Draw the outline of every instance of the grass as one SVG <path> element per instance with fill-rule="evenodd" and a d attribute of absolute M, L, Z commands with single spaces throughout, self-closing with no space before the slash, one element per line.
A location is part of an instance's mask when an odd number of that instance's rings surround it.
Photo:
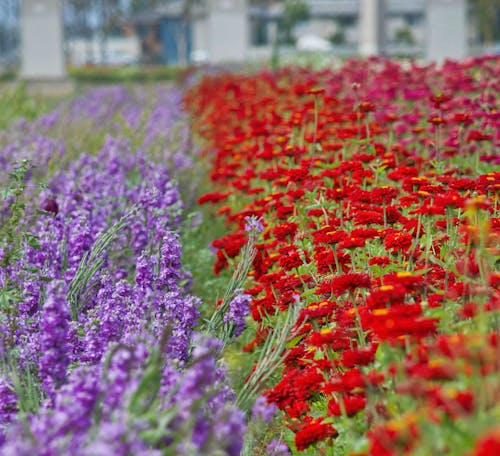
<path fill-rule="evenodd" d="M 25 84 L 19 84 L 15 86 L 2 85 L 0 81 L 0 130 L 7 128 L 13 121 L 21 119 L 32 120 L 44 113 L 55 107 L 60 100 L 59 98 L 36 96 L 30 96 L 27 91 Z"/>

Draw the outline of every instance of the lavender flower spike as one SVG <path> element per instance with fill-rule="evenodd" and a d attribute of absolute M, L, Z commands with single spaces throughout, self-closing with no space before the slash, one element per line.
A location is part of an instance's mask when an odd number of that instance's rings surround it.
<path fill-rule="evenodd" d="M 252 233 L 260 233 L 262 232 L 264 228 L 260 218 L 258 218 L 255 216 L 246 216 L 245 219 L 246 224 L 245 225 L 245 231 Z"/>
<path fill-rule="evenodd" d="M 261 420 L 265 422 L 265 423 L 269 423 L 272 419 L 276 413 L 277 409 L 276 404 L 269 404 L 267 400 L 264 396 L 259 396 L 255 402 L 252 411 L 252 418 L 255 420 Z"/>
<path fill-rule="evenodd" d="M 41 329 L 41 350 L 42 354 L 39 364 L 41 378 L 47 394 L 52 397 L 56 389 L 62 385 L 66 378 L 66 371 L 70 361 L 69 357 L 70 349 L 68 345 L 68 335 L 69 327 L 68 322 L 70 318 L 69 310 L 69 306 L 66 299 L 67 288 L 65 282 L 58 280 L 54 280 L 49 284 L 47 292 L 47 298 L 43 306 Z"/>
<path fill-rule="evenodd" d="M 286 444 L 275 439 L 273 439 L 268 445 L 266 449 L 267 449 L 267 454 L 270 456 L 286 456 L 290 454 L 289 448 Z"/>
<path fill-rule="evenodd" d="M 233 299 L 229 304 L 229 309 L 224 318 L 224 323 L 231 322 L 234 324 L 234 331 L 233 333 L 234 337 L 238 337 L 243 331 L 245 327 L 245 318 L 250 312 L 249 306 L 252 299 L 251 295 L 242 293 L 237 295 Z"/>

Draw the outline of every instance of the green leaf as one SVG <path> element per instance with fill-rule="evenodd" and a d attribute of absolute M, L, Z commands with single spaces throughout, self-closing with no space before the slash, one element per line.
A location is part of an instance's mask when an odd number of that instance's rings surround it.
<path fill-rule="evenodd" d="M 1 197 L 4 201 L 13 195 L 13 190 L 10 188 L 6 188 L 1 191 Z"/>
<path fill-rule="evenodd" d="M 302 335 L 301 335 L 294 338 L 286 344 L 286 348 L 289 349 L 293 348 L 294 347 L 302 340 L 304 336 Z"/>
<path fill-rule="evenodd" d="M 37 250 L 39 250 L 41 246 L 39 241 L 38 236 L 35 235 L 30 233 L 24 233 L 24 236 L 25 240 L 29 246 Z"/>

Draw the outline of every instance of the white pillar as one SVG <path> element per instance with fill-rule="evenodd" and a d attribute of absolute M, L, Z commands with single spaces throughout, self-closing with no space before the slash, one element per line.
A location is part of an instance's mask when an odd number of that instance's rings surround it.
<path fill-rule="evenodd" d="M 466 57 L 467 53 L 467 43 L 466 39 L 467 31 L 467 14 L 466 10 L 467 6 L 465 0 L 427 0 L 426 5 L 426 56 L 427 60 L 442 63 L 446 58 L 455 59 L 460 59 Z"/>
<path fill-rule="evenodd" d="M 35 80 L 55 80 L 64 78 L 66 74 L 64 62 L 63 35 L 62 0 L 21 0 L 21 54 L 22 60 L 20 76 L 22 79 Z"/>
<path fill-rule="evenodd" d="M 245 60 L 248 54 L 249 40 L 249 21 L 247 0 L 208 0 L 208 18 L 207 16 L 209 41 L 208 53 L 209 60 L 214 63 L 225 62 L 241 62 Z"/>
<path fill-rule="evenodd" d="M 359 55 L 366 56 L 378 55 L 384 51 L 384 42 L 385 30 L 384 21 L 385 9 L 384 0 L 360 0 L 359 23 Z"/>

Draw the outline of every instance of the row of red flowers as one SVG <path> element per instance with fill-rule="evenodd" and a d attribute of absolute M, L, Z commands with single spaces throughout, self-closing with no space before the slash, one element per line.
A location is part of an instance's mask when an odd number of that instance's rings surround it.
<path fill-rule="evenodd" d="M 500 179 L 500 114 L 497 110 L 500 90 L 500 59 L 478 59 L 465 62 L 447 62 L 443 67 L 411 65 L 407 67 L 391 61 L 374 59 L 369 61 L 348 61 L 341 69 L 318 71 L 287 68 L 276 73 L 264 72 L 254 75 L 224 74 L 205 78 L 185 96 L 198 133 L 205 140 L 207 156 L 214 161 L 211 178 L 218 190 L 201 196 L 198 202 L 218 204 L 218 213 L 227 219 L 228 234 L 212 242 L 217 251 L 216 274 L 234 262 L 246 241 L 245 216 L 261 217 L 264 228 L 251 273 L 252 314 L 256 337 L 244 347 L 248 351 L 256 350 L 266 337 L 273 317 L 299 301 L 303 307 L 288 347 L 280 380 L 264 394 L 283 411 L 287 427 L 295 433 L 295 450 L 302 451 L 314 445 L 315 451 L 334 445 L 342 455 L 358 452 L 380 455 L 467 451 L 485 455 L 500 449 L 499 429 L 490 429 L 499 417 L 500 346 L 498 340 L 500 228 L 499 205 Z"/>

